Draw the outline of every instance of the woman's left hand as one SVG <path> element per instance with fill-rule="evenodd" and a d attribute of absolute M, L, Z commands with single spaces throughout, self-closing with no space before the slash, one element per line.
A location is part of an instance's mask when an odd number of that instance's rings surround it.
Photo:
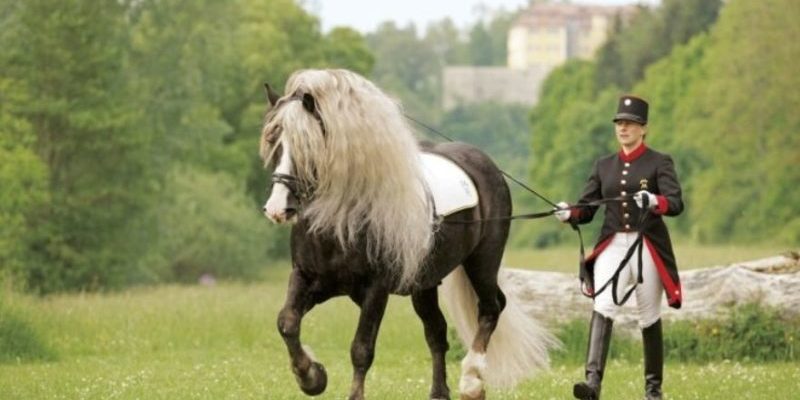
<path fill-rule="evenodd" d="M 658 201 L 655 195 L 646 190 L 642 190 L 634 194 L 633 198 L 639 208 L 645 208 L 643 202 L 646 197 L 647 207 L 649 209 L 653 209 L 658 206 Z"/>

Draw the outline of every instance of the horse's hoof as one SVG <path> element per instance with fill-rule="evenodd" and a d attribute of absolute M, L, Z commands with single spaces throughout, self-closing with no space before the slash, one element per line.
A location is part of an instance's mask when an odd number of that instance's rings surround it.
<path fill-rule="evenodd" d="M 481 389 L 479 393 L 475 396 L 471 396 L 466 394 L 460 394 L 460 400 L 484 400 L 486 399 L 486 395 L 485 390 Z"/>
<path fill-rule="evenodd" d="M 315 396 L 324 392 L 327 385 L 327 374 L 323 364 L 313 361 L 305 376 L 296 375 L 296 379 L 302 391 L 309 396 Z"/>
<path fill-rule="evenodd" d="M 589 385 L 588 383 L 581 382 L 574 385 L 573 390 L 573 395 L 576 399 L 589 400 L 596 400 L 599 396 L 598 390 L 594 387 Z"/>
<path fill-rule="evenodd" d="M 430 396 L 430 400 L 450 400 L 450 398 L 449 393 L 445 393 L 443 394 L 431 394 Z"/>

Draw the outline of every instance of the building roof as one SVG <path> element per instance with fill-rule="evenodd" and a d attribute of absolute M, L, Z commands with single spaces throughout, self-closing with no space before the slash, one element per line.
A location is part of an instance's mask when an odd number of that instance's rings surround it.
<path fill-rule="evenodd" d="M 577 24 L 581 28 L 589 29 L 591 25 L 591 19 L 595 16 L 602 16 L 611 18 L 618 14 L 627 19 L 637 10 L 637 6 L 613 6 L 583 5 L 559 3 L 534 3 L 526 10 L 521 13 L 512 25 L 515 26 L 523 26 L 534 29 L 560 28 L 572 24 Z"/>

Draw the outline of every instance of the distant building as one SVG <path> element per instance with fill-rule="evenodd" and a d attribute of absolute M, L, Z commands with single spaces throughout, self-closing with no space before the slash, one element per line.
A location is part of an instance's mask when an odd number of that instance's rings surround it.
<path fill-rule="evenodd" d="M 541 68 L 552 69 L 573 58 L 590 59 L 607 38 L 617 16 L 626 21 L 635 11 L 637 7 L 594 6 L 558 3 L 535 3 L 521 13 L 510 29 L 507 42 L 508 68 L 520 70 L 531 68 Z"/>
<path fill-rule="evenodd" d="M 590 59 L 606 39 L 618 15 L 626 22 L 636 10 L 636 6 L 597 6 L 536 2 L 522 12 L 510 28 L 507 41 L 508 59 L 506 67 L 447 66 L 443 72 L 443 106 L 446 111 L 458 105 L 490 101 L 534 106 L 538 100 L 541 84 L 551 70 L 574 58 Z"/>

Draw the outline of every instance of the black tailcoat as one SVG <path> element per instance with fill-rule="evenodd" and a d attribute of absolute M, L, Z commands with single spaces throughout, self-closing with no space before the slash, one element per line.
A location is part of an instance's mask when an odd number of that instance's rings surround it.
<path fill-rule="evenodd" d="M 594 252 L 586 259 L 585 270 L 591 278 L 596 258 L 610 242 L 615 233 L 641 231 L 653 257 L 671 307 L 680 308 L 682 297 L 682 292 L 675 257 L 667 228 L 661 215 L 675 216 L 683 212 L 682 192 L 671 157 L 648 148 L 643 144 L 627 156 L 622 152 L 609 155 L 597 160 L 583 190 L 579 203 L 586 203 L 606 198 L 631 195 L 640 190 L 646 190 L 656 195 L 659 204 L 654 210 L 649 210 L 642 226 L 639 226 L 641 211 L 633 201 L 606 204 L 604 221 Z M 598 206 L 576 208 L 572 211 L 570 221 L 579 224 L 591 222 Z"/>

